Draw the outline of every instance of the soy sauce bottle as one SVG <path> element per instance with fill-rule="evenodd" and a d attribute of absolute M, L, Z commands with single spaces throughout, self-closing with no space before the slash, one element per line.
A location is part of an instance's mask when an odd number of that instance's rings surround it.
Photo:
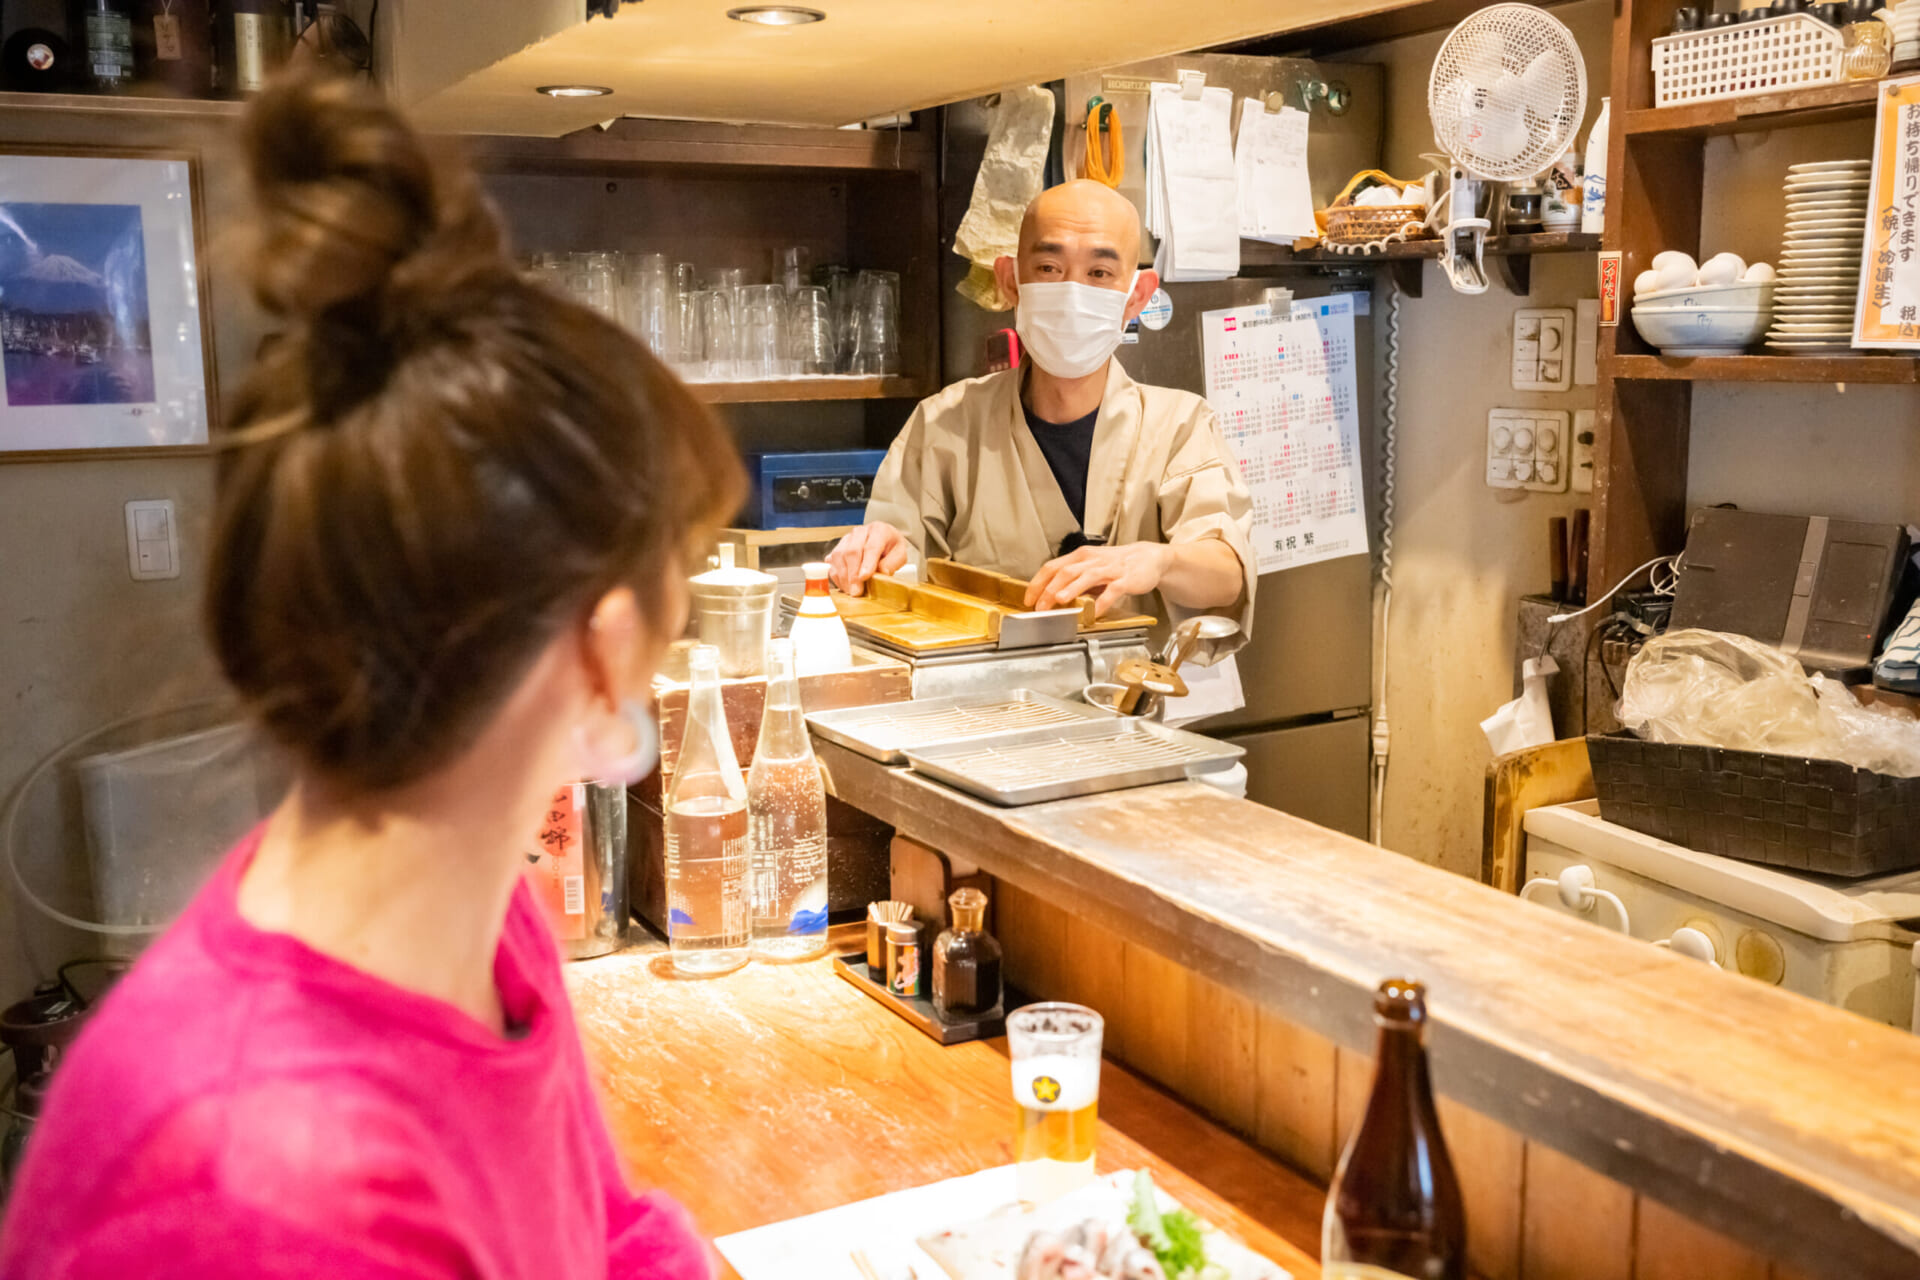
<path fill-rule="evenodd" d="M 1460 1185 L 1440 1131 L 1423 1040 L 1426 1017 L 1424 987 L 1416 982 L 1396 978 L 1380 984 L 1374 1003 L 1379 1034 L 1376 1073 L 1368 1105 L 1342 1157 L 1330 1189 L 1323 1222 L 1323 1275 L 1326 1280 L 1467 1280 L 1466 1223 Z"/>

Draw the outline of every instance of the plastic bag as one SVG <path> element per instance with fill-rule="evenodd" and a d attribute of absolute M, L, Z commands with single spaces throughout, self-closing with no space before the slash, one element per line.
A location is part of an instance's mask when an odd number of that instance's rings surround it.
<path fill-rule="evenodd" d="M 1860 705 L 1844 686 L 1821 675 L 1809 677 L 1795 659 L 1755 640 L 1735 634 L 1689 629 L 1651 638 L 1630 663 L 1617 713 L 1621 723 L 1645 741 L 1686 743 L 1835 760 L 1894 776 L 1920 776 L 1920 723 L 1909 713 L 1878 704 Z"/>

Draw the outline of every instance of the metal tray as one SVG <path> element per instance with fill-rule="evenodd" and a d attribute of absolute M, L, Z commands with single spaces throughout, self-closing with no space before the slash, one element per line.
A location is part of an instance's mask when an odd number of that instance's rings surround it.
<path fill-rule="evenodd" d="M 909 750 L 942 745 L 967 743 L 986 737 L 1109 718 L 1109 712 L 1024 688 L 1005 692 L 963 695 L 809 713 L 806 721 L 819 736 L 886 764 L 905 764 Z"/>
<path fill-rule="evenodd" d="M 996 736 L 986 740 L 909 749 L 906 757 L 915 771 L 980 798 L 1004 805 L 1023 805 L 1184 779 L 1194 772 L 1207 772 L 1228 767 L 1245 754 L 1242 747 L 1134 718 L 1115 718 L 1103 712 L 1101 719 Z"/>

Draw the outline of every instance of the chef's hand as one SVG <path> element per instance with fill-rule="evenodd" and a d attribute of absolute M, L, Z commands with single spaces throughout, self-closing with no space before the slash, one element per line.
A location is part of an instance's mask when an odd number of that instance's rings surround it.
<path fill-rule="evenodd" d="M 1166 544 L 1139 542 L 1115 546 L 1085 546 L 1047 563 L 1031 581 L 1025 599 L 1026 608 L 1041 610 L 1068 607 L 1081 596 L 1096 593 L 1096 616 L 1103 616 L 1127 596 L 1143 596 L 1156 590 L 1173 561 L 1174 551 Z"/>
<path fill-rule="evenodd" d="M 873 522 L 856 529 L 843 537 L 828 557 L 831 580 L 849 595 L 864 595 L 865 583 L 877 572 L 892 573 L 905 565 L 909 558 L 909 546 L 905 537 L 899 530 L 883 522 Z"/>

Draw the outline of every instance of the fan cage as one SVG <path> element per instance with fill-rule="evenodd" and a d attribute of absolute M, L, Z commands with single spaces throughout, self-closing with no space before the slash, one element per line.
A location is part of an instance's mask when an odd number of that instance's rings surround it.
<path fill-rule="evenodd" d="M 1570 30 L 1544 10 L 1529 4 L 1503 3 L 1477 11 L 1454 28 L 1436 57 L 1429 83 L 1429 112 L 1438 145 L 1473 176 L 1496 180 L 1522 180 L 1543 171 L 1571 147 L 1586 110 L 1585 64 Z M 1497 145 L 1499 119 L 1489 109 L 1497 80 L 1509 106 L 1520 110 L 1516 123 L 1525 133 L 1524 141 Z M 1539 82 L 1529 84 L 1530 70 Z"/>

